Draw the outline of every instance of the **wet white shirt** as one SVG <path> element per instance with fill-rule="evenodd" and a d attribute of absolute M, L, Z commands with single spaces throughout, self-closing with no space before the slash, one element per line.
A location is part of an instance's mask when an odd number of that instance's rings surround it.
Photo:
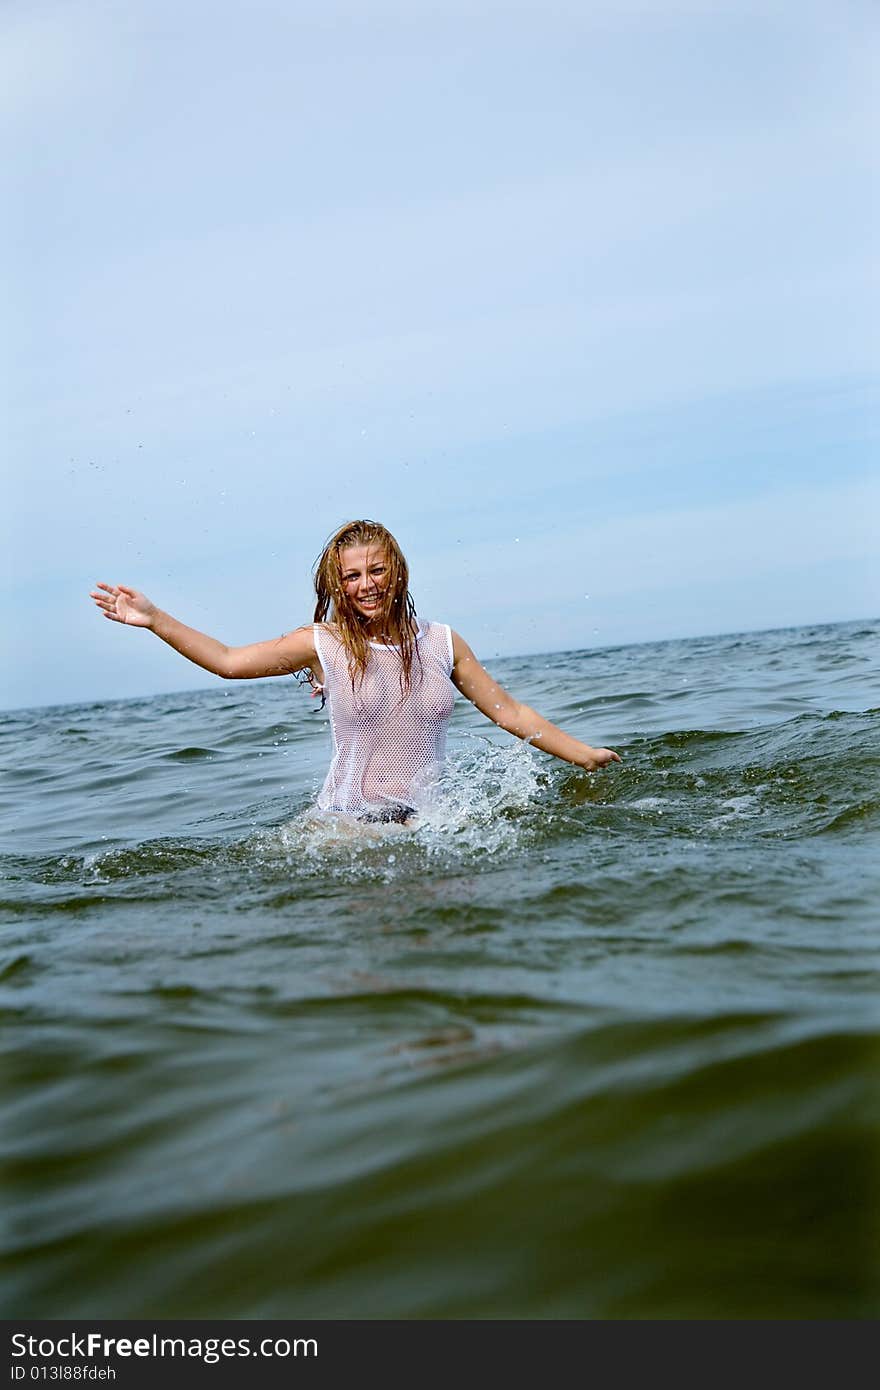
<path fill-rule="evenodd" d="M 451 631 L 448 625 L 419 621 L 409 692 L 401 694 L 401 662 L 398 648 L 372 641 L 364 678 L 352 685 L 345 648 L 328 624 L 314 624 L 315 647 L 324 672 L 324 691 L 328 700 L 333 742 L 333 758 L 317 803 L 320 810 L 369 815 L 401 807 L 419 807 L 429 798 L 444 758 L 447 728 L 456 692 L 450 678 L 454 660 Z"/>

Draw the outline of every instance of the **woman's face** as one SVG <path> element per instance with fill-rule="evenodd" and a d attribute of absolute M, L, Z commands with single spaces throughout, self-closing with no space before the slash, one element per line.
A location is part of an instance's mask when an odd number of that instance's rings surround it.
<path fill-rule="evenodd" d="M 369 622 L 384 612 L 385 599 L 390 573 L 385 552 L 379 545 L 344 547 L 339 554 L 342 585 L 346 594 L 356 611 Z"/>

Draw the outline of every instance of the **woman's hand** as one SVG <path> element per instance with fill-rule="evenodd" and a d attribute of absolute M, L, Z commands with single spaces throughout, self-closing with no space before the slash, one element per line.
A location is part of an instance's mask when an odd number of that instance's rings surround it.
<path fill-rule="evenodd" d="M 127 586 L 98 583 L 96 589 L 90 595 L 108 619 L 128 625 L 149 628 L 157 611 L 155 605 L 143 594 Z"/>
<path fill-rule="evenodd" d="M 587 770 L 596 770 L 606 766 L 613 762 L 621 762 L 619 755 L 612 750 L 605 748 L 590 748 L 589 755 L 579 764 Z"/>

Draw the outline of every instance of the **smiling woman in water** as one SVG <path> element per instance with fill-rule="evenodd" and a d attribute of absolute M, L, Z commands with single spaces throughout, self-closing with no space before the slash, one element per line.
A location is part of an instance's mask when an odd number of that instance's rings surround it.
<path fill-rule="evenodd" d="M 317 802 L 320 810 L 350 815 L 362 820 L 407 821 L 424 802 L 442 764 L 455 687 L 496 725 L 556 757 L 591 771 L 621 760 L 613 750 L 585 745 L 516 700 L 487 673 L 463 638 L 446 625 L 419 620 L 410 594 L 407 562 L 393 536 L 378 523 L 361 519 L 344 525 L 329 539 L 315 567 L 316 604 L 313 623 L 273 640 L 233 648 L 189 627 L 155 606 L 145 595 L 125 585 L 99 584 L 90 596 L 110 621 L 149 629 L 188 660 L 226 680 L 307 673 L 315 691 L 328 699 L 334 748 L 332 762 Z"/>

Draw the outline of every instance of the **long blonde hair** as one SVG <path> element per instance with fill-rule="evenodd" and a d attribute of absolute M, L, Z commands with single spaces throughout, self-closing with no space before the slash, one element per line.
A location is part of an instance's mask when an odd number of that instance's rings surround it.
<path fill-rule="evenodd" d="M 407 562 L 396 540 L 384 526 L 371 520 L 357 520 L 347 523 L 330 536 L 314 566 L 314 583 L 317 599 L 314 614 L 314 622 L 332 621 L 347 653 L 352 686 L 363 679 L 369 656 L 369 641 L 362 618 L 351 603 L 342 581 L 341 551 L 350 546 L 376 546 L 382 549 L 389 570 L 388 583 L 384 593 L 381 628 L 390 644 L 396 645 L 401 659 L 400 691 L 405 695 L 411 687 L 413 662 L 419 652 L 415 639 L 417 628 L 415 607 L 408 588 L 409 578 Z"/>

